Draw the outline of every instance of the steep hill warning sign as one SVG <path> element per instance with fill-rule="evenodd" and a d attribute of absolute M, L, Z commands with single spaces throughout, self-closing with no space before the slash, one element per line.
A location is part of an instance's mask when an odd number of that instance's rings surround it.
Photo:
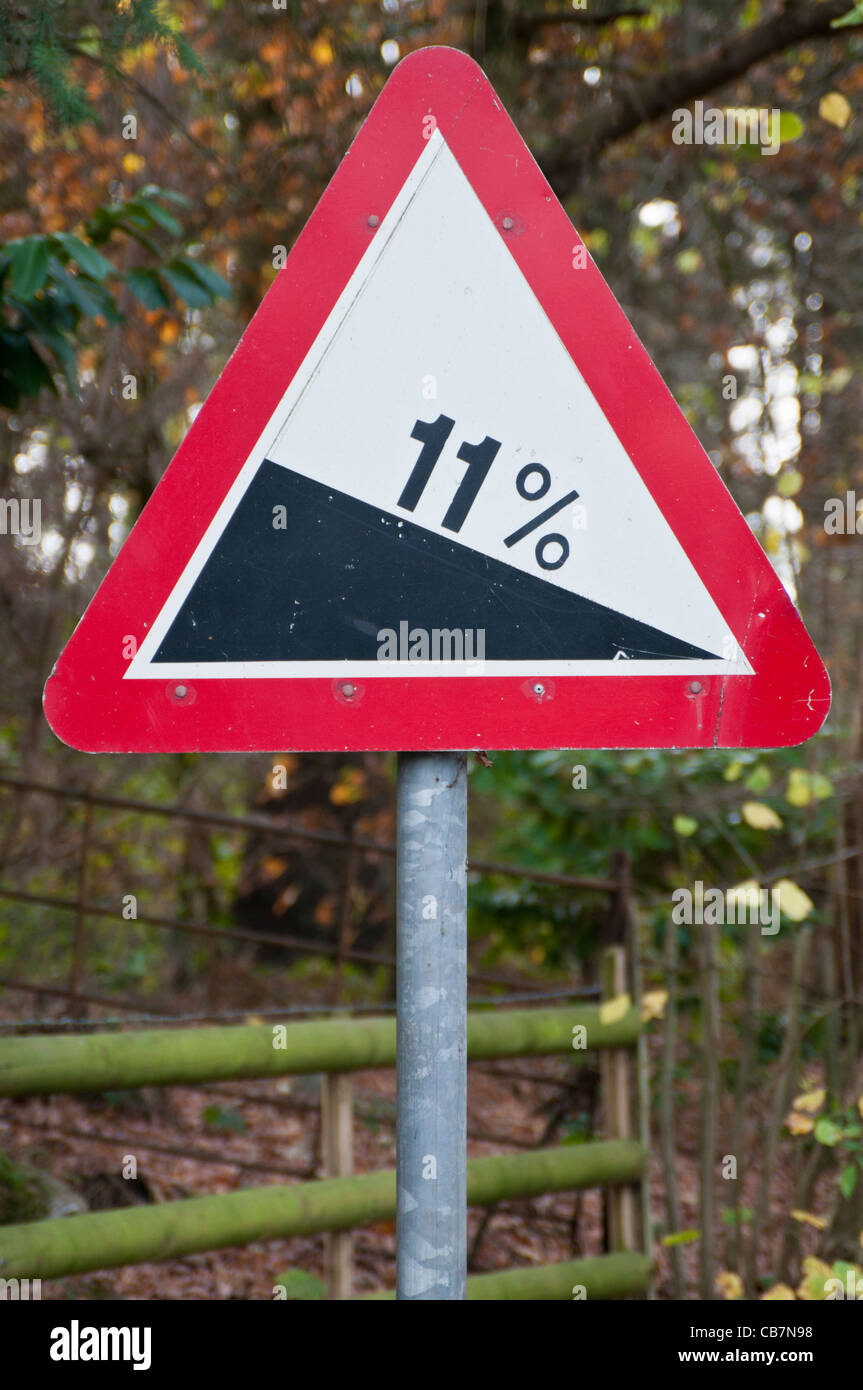
<path fill-rule="evenodd" d="M 410 56 L 395 71 L 63 654 L 46 688 L 45 713 L 61 739 L 91 751 L 531 747 L 768 746 L 800 742 L 820 728 L 829 706 L 829 680 L 792 603 L 480 69 L 453 49 L 428 49 Z"/>

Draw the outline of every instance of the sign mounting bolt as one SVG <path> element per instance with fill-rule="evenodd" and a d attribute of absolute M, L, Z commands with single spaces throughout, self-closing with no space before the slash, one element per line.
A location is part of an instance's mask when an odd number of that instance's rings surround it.
<path fill-rule="evenodd" d="M 375 228 L 380 224 L 380 219 L 378 215 L 374 213 L 368 214 L 367 225 L 371 228 Z"/>
<path fill-rule="evenodd" d="M 503 229 L 507 231 L 512 230 L 514 223 L 512 216 L 504 216 L 501 224 Z"/>

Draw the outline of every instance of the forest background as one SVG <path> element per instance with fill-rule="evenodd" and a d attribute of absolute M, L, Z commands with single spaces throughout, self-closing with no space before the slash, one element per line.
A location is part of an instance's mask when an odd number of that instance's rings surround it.
<path fill-rule="evenodd" d="M 559 873 L 605 875 L 614 851 L 630 855 L 646 988 L 653 999 L 651 1099 L 660 1188 L 656 1232 L 665 1295 L 818 1297 L 826 1272 L 860 1267 L 863 1230 L 863 872 L 863 751 L 860 716 L 863 588 L 856 505 L 863 492 L 861 393 L 863 346 L 863 8 L 842 0 L 543 5 L 536 0 L 257 0 L 120 0 L 116 3 L 0 0 L 0 496 L 40 504 L 41 537 L 0 535 L 0 752 L 5 776 L 237 814 L 278 805 L 307 824 L 391 839 L 393 767 L 388 755 L 87 758 L 60 745 L 43 722 L 41 692 L 52 665 L 398 58 L 425 44 L 451 44 L 477 56 L 800 610 L 830 671 L 835 701 L 824 731 L 806 747 L 775 753 L 494 753 L 471 773 L 472 853 Z M 192 828 L 155 832 L 120 813 L 100 819 L 88 896 L 115 903 L 133 880 L 154 911 L 230 926 L 250 900 L 292 931 L 331 933 L 338 910 L 333 870 L 281 856 L 265 838 Z M 590 974 L 604 919 L 598 898 L 486 873 L 471 882 L 474 959 L 550 983 Z M 62 891 L 76 872 L 82 808 L 0 787 L 2 882 L 35 894 Z M 194 983 L 205 948 L 167 947 L 163 933 L 97 926 L 87 965 L 99 987 L 163 1002 Z M 671 892 L 698 879 L 723 887 L 783 884 L 785 911 L 776 938 L 731 927 L 669 930 Z M 72 926 L 38 907 L 0 899 L 0 971 L 49 981 L 68 977 Z M 674 143 L 674 112 L 695 102 L 780 111 L 781 148 Z M 677 1109 L 699 1113 L 699 1222 L 685 1228 L 675 1188 Z M 378 870 L 359 886 L 358 918 L 386 935 L 389 882 Z M 381 977 L 356 968 L 349 984 L 358 1000 L 386 988 Z M 739 1176 L 723 1178 L 721 1156 L 736 1155 Z M 288 768 L 287 786 L 274 790 L 273 760 Z M 295 966 L 295 988 L 307 988 L 310 968 Z"/>

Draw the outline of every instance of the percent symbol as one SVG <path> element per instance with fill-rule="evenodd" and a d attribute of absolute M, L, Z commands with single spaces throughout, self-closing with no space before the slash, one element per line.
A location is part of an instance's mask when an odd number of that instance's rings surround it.
<path fill-rule="evenodd" d="M 551 486 L 551 474 L 541 463 L 528 464 L 520 470 L 516 480 L 517 491 L 524 500 L 535 501 L 545 497 Z M 567 538 L 559 533 L 549 533 L 537 543 L 535 551 L 537 562 L 544 570 L 555 570 L 561 567 L 569 557 L 570 547 Z M 580 493 L 573 489 L 561 499 L 544 510 L 506 538 L 504 544 L 510 549 L 578 498 Z M 560 547 L 560 553 L 555 559 L 546 559 L 545 550 L 551 543 Z M 533 473 L 539 476 L 539 485 L 532 490 L 528 490 L 528 482 Z"/>
<path fill-rule="evenodd" d="M 468 465 L 441 523 L 444 528 L 458 534 L 474 504 L 501 446 L 501 442 L 487 434 L 479 444 L 462 441 L 456 457 Z M 410 436 L 422 444 L 420 453 L 398 500 L 397 506 L 412 512 L 417 508 L 455 424 L 453 418 L 440 414 L 435 421 L 416 421 Z M 550 471 L 541 463 L 531 463 L 522 468 L 517 475 L 516 488 L 521 498 L 532 502 L 544 498 L 552 486 Z M 548 533 L 537 542 L 535 552 L 537 563 L 545 570 L 558 570 L 570 556 L 570 545 L 561 533 Z M 577 499 L 579 492 L 573 490 L 504 539 L 504 545 L 511 548 Z M 546 548 L 552 545 L 558 546 L 561 552 L 553 559 L 546 558 Z M 529 490 L 529 481 L 535 474 L 539 485 Z"/>

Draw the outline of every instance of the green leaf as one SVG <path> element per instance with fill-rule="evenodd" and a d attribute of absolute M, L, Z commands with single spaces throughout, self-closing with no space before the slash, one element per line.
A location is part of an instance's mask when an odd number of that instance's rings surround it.
<path fill-rule="evenodd" d="M 43 285 L 48 274 L 49 252 L 46 237 L 32 236 L 12 245 L 10 287 L 11 293 L 16 297 L 26 301 L 31 299 Z"/>
<path fill-rule="evenodd" d="M 858 1176 L 858 1170 L 856 1164 L 853 1163 L 846 1166 L 840 1175 L 838 1183 L 839 1189 L 842 1195 L 845 1199 L 849 1199 L 853 1193 L 856 1187 Z"/>
<path fill-rule="evenodd" d="M 97 207 L 86 225 L 87 234 L 92 242 L 97 245 L 104 244 L 110 237 L 112 233 L 121 223 L 123 214 L 123 206 L 115 205 Z"/>
<path fill-rule="evenodd" d="M 51 270 L 52 283 L 60 292 L 68 297 L 82 315 L 86 317 L 94 317 L 100 314 L 109 314 L 114 301 L 104 293 L 96 295 L 88 288 L 86 282 L 67 273 L 59 263 L 52 257 Z M 109 302 L 105 303 L 106 296 Z"/>
<path fill-rule="evenodd" d="M 813 795 L 810 774 L 802 768 L 792 768 L 789 772 L 786 799 L 793 806 L 800 807 L 808 805 Z"/>
<path fill-rule="evenodd" d="M 59 328 L 54 327 L 49 323 L 32 315 L 28 315 L 27 320 L 31 326 L 31 336 L 46 345 L 56 358 L 70 392 L 77 396 L 79 389 L 77 375 L 77 361 L 74 349 L 70 341 Z"/>
<path fill-rule="evenodd" d="M 182 264 L 175 260 L 162 267 L 162 277 L 174 291 L 177 296 L 193 308 L 204 307 L 212 303 L 212 297 L 210 293 Z"/>
<path fill-rule="evenodd" d="M 158 198 L 163 201 L 169 201 L 177 205 L 187 207 L 191 206 L 191 199 L 184 195 L 172 189 L 164 188 L 154 184 L 147 184 L 139 190 L 137 196 L 148 201 L 154 198 Z"/>
<path fill-rule="evenodd" d="M 662 1238 L 662 1245 L 666 1247 L 677 1246 L 690 1243 L 700 1238 L 700 1231 L 695 1229 L 689 1229 L 667 1235 Z"/>
<path fill-rule="evenodd" d="M 814 1136 L 819 1143 L 832 1148 L 839 1143 L 843 1136 L 843 1130 L 830 1119 L 822 1118 L 815 1123 Z"/>
<path fill-rule="evenodd" d="M 863 22 L 863 4 L 859 4 L 844 16 L 832 21 L 831 28 L 838 28 Z"/>
<path fill-rule="evenodd" d="M 0 336 L 0 364 L 3 404 L 12 409 L 16 408 L 22 396 L 35 397 L 43 387 L 55 389 L 51 374 L 44 362 L 25 335 L 4 331 Z"/>
<path fill-rule="evenodd" d="M 53 239 L 62 246 L 68 257 L 76 262 L 80 269 L 93 279 L 103 280 L 110 274 L 116 273 L 113 265 L 94 248 L 72 234 L 58 233 Z"/>
<path fill-rule="evenodd" d="M 182 233 L 182 226 L 180 222 L 160 206 L 154 199 L 139 194 L 126 205 L 126 215 L 129 220 L 136 219 L 142 210 L 151 223 L 155 223 L 175 237 L 179 237 Z"/>
<path fill-rule="evenodd" d="M 817 800 L 827 799 L 833 795 L 833 787 L 831 782 L 822 774 L 816 773 L 813 779 L 813 789 L 814 795 Z"/>
<path fill-rule="evenodd" d="M 79 30 L 77 38 L 76 47 L 81 51 L 91 56 L 95 57 L 100 54 L 102 46 L 102 36 L 97 26 L 92 24 L 86 24 Z"/>
<path fill-rule="evenodd" d="M 194 261 L 190 258 L 185 256 L 175 258 L 175 263 L 182 266 L 200 282 L 213 298 L 222 297 L 230 297 L 232 291 L 230 283 L 210 266 Z"/>
<path fill-rule="evenodd" d="M 684 815 L 675 815 L 673 819 L 673 827 L 676 832 L 683 837 L 688 837 L 694 834 L 698 828 L 698 821 L 692 818 Z"/>
<path fill-rule="evenodd" d="M 744 786 L 749 790 L 756 793 L 762 793 L 768 788 L 771 782 L 771 774 L 768 767 L 760 763 L 754 769 L 744 781 Z"/>
<path fill-rule="evenodd" d="M 124 273 L 123 278 L 136 298 L 149 310 L 167 308 L 170 304 L 170 300 L 155 272 L 151 270 L 136 269 Z"/>
<path fill-rule="evenodd" d="M 116 224 L 117 228 L 133 236 L 154 258 L 159 259 L 163 254 L 163 250 L 146 232 L 152 228 L 151 220 L 147 218 L 139 212 L 133 215 L 121 217 Z"/>
<path fill-rule="evenodd" d="M 805 125 L 802 119 L 794 113 L 782 111 L 780 115 L 779 124 L 779 130 L 780 144 L 797 140 L 805 131 Z"/>

